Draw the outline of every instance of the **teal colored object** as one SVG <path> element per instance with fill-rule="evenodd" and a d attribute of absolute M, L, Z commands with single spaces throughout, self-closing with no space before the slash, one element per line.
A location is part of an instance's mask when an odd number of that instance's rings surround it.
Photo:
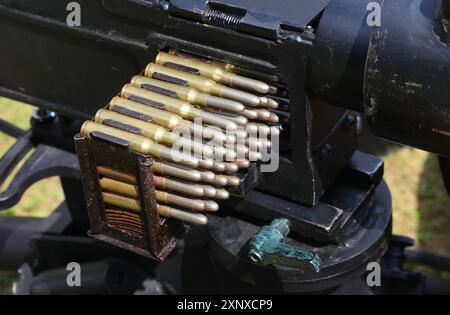
<path fill-rule="evenodd" d="M 319 272 L 321 267 L 321 261 L 318 255 L 310 251 L 307 251 L 285 244 L 285 239 L 290 232 L 290 225 L 289 220 L 283 218 L 273 220 L 270 225 L 264 226 L 253 236 L 249 243 L 249 248 L 248 257 L 253 263 L 265 265 L 275 265 L 297 267 L 303 268 L 305 266 L 313 269 L 314 271 Z"/>

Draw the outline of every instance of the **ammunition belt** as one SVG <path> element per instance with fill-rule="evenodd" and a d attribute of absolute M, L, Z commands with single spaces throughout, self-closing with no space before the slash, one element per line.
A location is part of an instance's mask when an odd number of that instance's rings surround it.
<path fill-rule="evenodd" d="M 97 112 L 94 119 L 84 123 L 76 140 L 91 223 L 91 235 L 100 239 L 131 250 L 160 259 L 164 258 L 178 233 L 170 224 L 184 227 L 191 224 L 205 225 L 208 221 L 206 213 L 220 210 L 217 201 L 230 198 L 229 189 L 241 185 L 240 173 L 250 166 L 252 162 L 258 162 L 271 147 L 271 136 L 279 134 L 276 96 L 278 90 L 272 83 L 278 81 L 276 77 L 240 68 L 234 65 L 189 54 L 181 51 L 170 50 L 159 53 L 155 61 L 147 66 L 144 73 L 134 77 L 108 105 Z"/>

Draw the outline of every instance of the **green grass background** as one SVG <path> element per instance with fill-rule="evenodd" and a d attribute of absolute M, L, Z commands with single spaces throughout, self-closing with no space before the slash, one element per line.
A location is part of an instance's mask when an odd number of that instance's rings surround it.
<path fill-rule="evenodd" d="M 57 177 L 46 179 L 33 185 L 24 195 L 19 204 L 6 211 L 0 212 L 0 215 L 33 216 L 34 217 L 46 217 L 63 199 L 63 194 L 60 183 Z M 30 127 L 30 120 L 31 114 L 34 109 L 32 106 L 2 98 L 0 98 L 0 118 L 10 122 L 25 130 Z M 0 294 L 11 294 L 11 283 L 17 278 L 17 272 L 0 271 Z M 14 139 L 0 132 L 0 156 L 2 156 L 14 142 Z M 12 173 L 4 184 L 0 186 L 0 191 L 3 191 L 9 184 L 13 178 L 19 167 L 17 167 Z"/>
<path fill-rule="evenodd" d="M 422 151 L 410 148 L 395 148 L 385 156 L 385 178 L 392 191 L 394 211 L 394 233 L 410 236 L 416 239 L 416 247 L 443 254 L 450 255 L 450 199 L 446 194 L 439 170 L 437 158 L 433 155 Z M 0 214 L 2 215 L 35 216 L 44 217 L 63 200 L 63 195 L 58 178 L 51 178 L 40 182 L 31 187 L 23 197 L 20 203 L 7 211 Z M 5 99 L 0 97 L 0 117 L 15 124 L 24 129 L 29 128 L 29 119 L 34 107 Z M 0 271 L 0 294 L 7 294 L 11 292 L 11 284 L 17 276 L 16 273 Z M 15 139 L 0 133 L 0 156 L 5 153 Z M 432 270 L 425 270 L 432 273 L 447 277 L 449 276 Z M 0 191 L 4 189 L 5 185 L 0 187 Z"/>

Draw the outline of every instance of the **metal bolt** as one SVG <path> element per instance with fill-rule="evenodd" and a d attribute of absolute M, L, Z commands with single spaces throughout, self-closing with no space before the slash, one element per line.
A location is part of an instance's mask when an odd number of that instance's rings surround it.
<path fill-rule="evenodd" d="M 356 124 L 356 119 L 354 115 L 347 115 L 344 121 L 344 123 L 343 125 L 345 130 L 350 130 L 354 128 Z"/>
<path fill-rule="evenodd" d="M 322 159 L 326 159 L 330 157 L 332 153 L 333 150 L 331 145 L 327 144 L 326 144 L 322 147 L 320 155 Z"/>
<path fill-rule="evenodd" d="M 49 124 L 54 122 L 57 117 L 57 115 L 55 112 L 46 110 L 44 109 L 36 109 L 32 114 L 32 118 L 33 120 L 43 124 Z"/>
<path fill-rule="evenodd" d="M 344 122 L 343 125 L 344 130 L 350 131 L 351 130 L 356 129 L 356 134 L 359 135 L 361 134 L 362 129 L 362 125 L 361 116 L 358 114 L 354 115 L 349 115 L 346 117 Z"/>

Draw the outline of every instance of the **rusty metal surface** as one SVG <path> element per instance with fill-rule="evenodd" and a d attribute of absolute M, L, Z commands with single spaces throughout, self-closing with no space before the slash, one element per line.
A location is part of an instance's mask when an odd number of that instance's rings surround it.
<path fill-rule="evenodd" d="M 187 229 L 183 224 L 175 220 L 160 218 L 157 212 L 156 199 L 154 193 L 153 174 L 151 168 L 153 161 L 151 157 L 131 151 L 125 146 L 119 145 L 106 139 L 92 137 L 87 138 L 77 134 L 75 141 L 77 152 L 79 158 L 90 223 L 89 235 L 95 238 L 119 247 L 147 257 L 161 261 L 174 249 L 179 239 Z M 132 175 L 139 179 L 139 198 L 142 208 L 142 212 L 133 212 L 109 206 L 106 208 L 102 198 L 102 192 L 99 182 L 99 175 L 96 170 L 99 165 Z"/>

